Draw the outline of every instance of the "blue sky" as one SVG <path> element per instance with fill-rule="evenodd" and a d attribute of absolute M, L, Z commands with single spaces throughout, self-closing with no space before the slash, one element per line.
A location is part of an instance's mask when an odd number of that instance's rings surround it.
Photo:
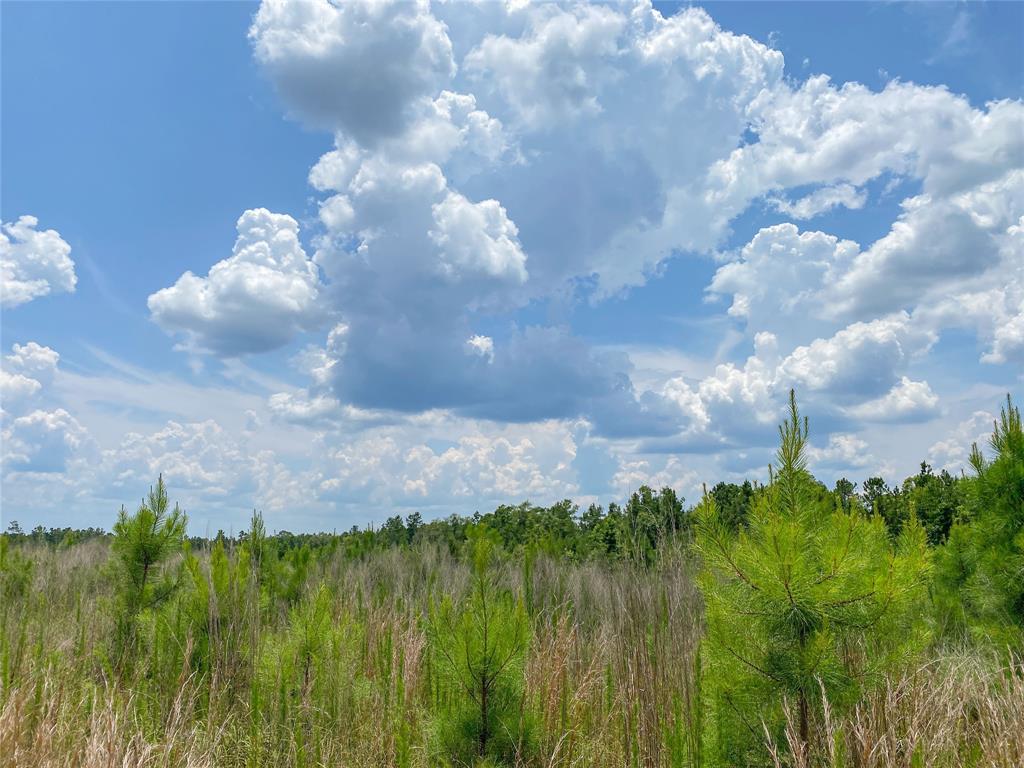
<path fill-rule="evenodd" d="M 502 501 L 616 500 L 643 482 L 674 487 L 692 500 L 703 482 L 765 476 L 785 393 L 794 386 L 811 419 L 815 471 L 823 478 L 904 477 L 923 459 L 957 471 L 1005 392 L 1020 392 L 1024 357 L 1024 120 L 1021 4 L 715 3 L 704 5 L 388 5 L 263 3 L 3 4 L 0 213 L 3 221 L 3 520 L 52 525 L 108 525 L 120 504 L 133 505 L 161 470 L 198 531 L 241 526 L 252 507 L 262 507 L 272 528 L 340 529 L 418 510 L 429 516 L 491 508 Z"/>

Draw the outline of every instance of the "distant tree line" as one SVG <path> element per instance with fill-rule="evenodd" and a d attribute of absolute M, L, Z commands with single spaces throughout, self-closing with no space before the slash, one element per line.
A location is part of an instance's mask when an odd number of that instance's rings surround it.
<path fill-rule="evenodd" d="M 425 522 L 419 512 L 388 517 L 380 527 L 353 528 L 343 533 L 294 533 L 284 530 L 268 536 L 268 543 L 282 555 L 292 549 L 340 548 L 352 557 L 360 557 L 381 549 L 412 546 L 421 542 L 446 545 L 454 552 L 461 551 L 472 526 L 481 524 L 496 533 L 504 550 L 511 552 L 529 548 L 581 562 L 589 559 L 622 560 L 651 564 L 662 546 L 681 537 L 691 537 L 696 504 L 690 506 L 671 488 L 656 490 L 643 485 L 624 504 L 590 505 L 584 510 L 567 498 L 547 507 L 525 501 L 516 505 L 501 505 L 492 512 L 456 515 Z M 815 480 L 816 493 L 842 511 L 880 516 L 894 540 L 913 515 L 924 527 L 929 545 L 944 544 L 954 522 L 970 519 L 969 489 L 973 479 L 944 469 L 937 473 L 924 461 L 918 473 L 891 487 L 878 475 L 869 478 L 859 485 L 841 477 L 832 489 Z M 719 482 L 707 491 L 723 519 L 734 532 L 746 526 L 758 484 L 748 480 L 741 483 Z M 11 541 L 41 543 L 59 547 L 113 535 L 100 528 L 44 528 L 41 524 L 26 533 L 16 521 L 10 523 L 5 534 Z M 244 531 L 234 537 L 220 530 L 214 537 L 189 536 L 192 548 L 207 548 L 217 541 L 240 544 L 248 534 Z"/>

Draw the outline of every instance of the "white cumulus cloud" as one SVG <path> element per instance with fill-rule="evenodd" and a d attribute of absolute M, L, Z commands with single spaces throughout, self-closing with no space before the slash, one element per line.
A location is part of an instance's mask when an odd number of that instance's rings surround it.
<path fill-rule="evenodd" d="M 926 420 L 937 415 L 939 411 L 939 399 L 926 381 L 915 381 L 903 375 L 898 383 L 883 396 L 846 409 L 849 414 L 861 420 L 891 424 L 896 423 Z"/>
<path fill-rule="evenodd" d="M 325 319 L 319 302 L 321 286 L 317 266 L 307 257 L 298 237 L 298 223 L 291 217 L 261 208 L 244 212 L 237 223 L 238 236 L 231 256 L 215 264 L 204 278 L 187 271 L 171 286 L 149 296 L 148 306 L 155 322 L 168 332 L 185 334 L 187 348 L 227 356 L 266 351 L 285 345 L 302 331 L 318 327 Z"/>
<path fill-rule="evenodd" d="M 523 283 L 527 280 L 526 257 L 517 239 L 518 231 L 515 225 L 508 217 L 504 208 L 495 200 L 485 200 L 474 204 L 458 193 L 449 193 L 444 200 L 432 207 L 436 229 L 430 230 L 430 237 L 439 248 L 443 273 L 457 280 L 464 271 L 481 273 L 493 277 Z"/>
<path fill-rule="evenodd" d="M 55 292 L 74 292 L 77 281 L 74 269 L 74 263 L 70 257 L 71 247 L 55 230 L 37 230 L 38 220 L 35 216 L 24 215 L 15 222 L 3 223 L 0 233 L 0 306 L 10 309 Z"/>

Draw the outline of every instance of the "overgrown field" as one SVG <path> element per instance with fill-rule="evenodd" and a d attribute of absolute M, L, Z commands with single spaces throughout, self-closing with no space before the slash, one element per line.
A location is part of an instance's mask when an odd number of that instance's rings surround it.
<path fill-rule="evenodd" d="M 717 486 L 689 510 L 672 492 L 643 489 L 623 508 L 505 507 L 486 515 L 429 522 L 394 519 L 381 529 L 334 535 L 266 535 L 259 514 L 242 536 L 187 539 L 184 514 L 171 506 L 161 480 L 136 514 L 122 513 L 111 534 L 13 531 L 0 538 L 0 767 L 17 766 L 795 766 L 1020 767 L 1024 760 L 1024 434 L 1017 409 L 1007 402 L 986 457 L 976 450 L 972 475 L 956 478 L 925 473 L 896 492 L 869 481 L 860 495 L 849 482 L 827 490 L 806 469 L 806 426 L 792 403 L 769 485 Z"/>

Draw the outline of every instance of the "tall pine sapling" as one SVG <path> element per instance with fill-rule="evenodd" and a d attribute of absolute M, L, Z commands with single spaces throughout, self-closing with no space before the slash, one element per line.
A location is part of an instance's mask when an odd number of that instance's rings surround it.
<path fill-rule="evenodd" d="M 431 609 L 429 631 L 433 651 L 453 702 L 443 714 L 437 730 L 441 751 L 457 765 L 474 764 L 478 758 L 511 762 L 522 752 L 530 737 L 530 730 L 522 700 L 523 666 L 529 635 L 529 623 L 523 603 L 499 583 L 494 566 L 494 543 L 484 528 L 471 531 L 472 571 L 470 591 L 462 605 L 454 606 L 449 598 Z"/>
<path fill-rule="evenodd" d="M 995 424 L 990 443 L 994 456 L 992 462 L 986 461 L 975 445 L 972 454 L 972 464 L 977 472 L 978 508 L 977 522 L 979 550 L 975 595 L 984 613 L 994 621 L 1004 622 L 1011 627 L 1009 635 L 1002 639 L 1020 648 L 1024 625 L 1024 431 L 1019 410 L 1008 395 L 1005 408 L 1001 409 L 1000 420 Z"/>
<path fill-rule="evenodd" d="M 123 507 L 113 530 L 114 536 L 112 544 L 113 566 L 118 578 L 116 601 L 116 641 L 115 656 L 122 662 L 134 646 L 136 640 L 138 616 L 161 605 L 171 596 L 178 584 L 178 577 L 167 567 L 169 558 L 182 550 L 186 527 L 186 516 L 176 504 L 170 512 L 167 491 L 161 475 L 136 513 L 130 516 Z"/>
<path fill-rule="evenodd" d="M 884 670 L 916 635 L 911 630 L 913 608 L 924 596 L 927 555 L 923 531 L 913 520 L 904 529 L 897 547 L 892 546 L 882 519 L 843 510 L 814 480 L 807 468 L 808 424 L 799 414 L 792 391 L 788 418 L 780 428 L 780 444 L 769 484 L 756 494 L 747 526 L 738 529 L 718 511 L 713 497 L 708 493 L 698 509 L 697 544 L 704 561 L 701 582 L 707 609 L 706 650 L 718 755 L 729 765 L 761 765 L 766 760 L 761 748 L 766 730 L 776 739 L 783 726 L 782 700 L 795 705 L 800 739 L 809 751 L 822 691 L 834 707 L 851 702 L 873 674 Z"/>
<path fill-rule="evenodd" d="M 972 448 L 971 462 L 976 474 L 972 484 L 972 519 L 953 526 L 948 541 L 939 554 L 939 614 L 958 630 L 969 630 L 976 637 L 992 641 L 995 646 L 1020 651 L 1024 646 L 1024 431 L 1019 410 L 1008 396 L 989 442 L 993 455 L 991 460 L 985 458 L 976 444 Z"/>

